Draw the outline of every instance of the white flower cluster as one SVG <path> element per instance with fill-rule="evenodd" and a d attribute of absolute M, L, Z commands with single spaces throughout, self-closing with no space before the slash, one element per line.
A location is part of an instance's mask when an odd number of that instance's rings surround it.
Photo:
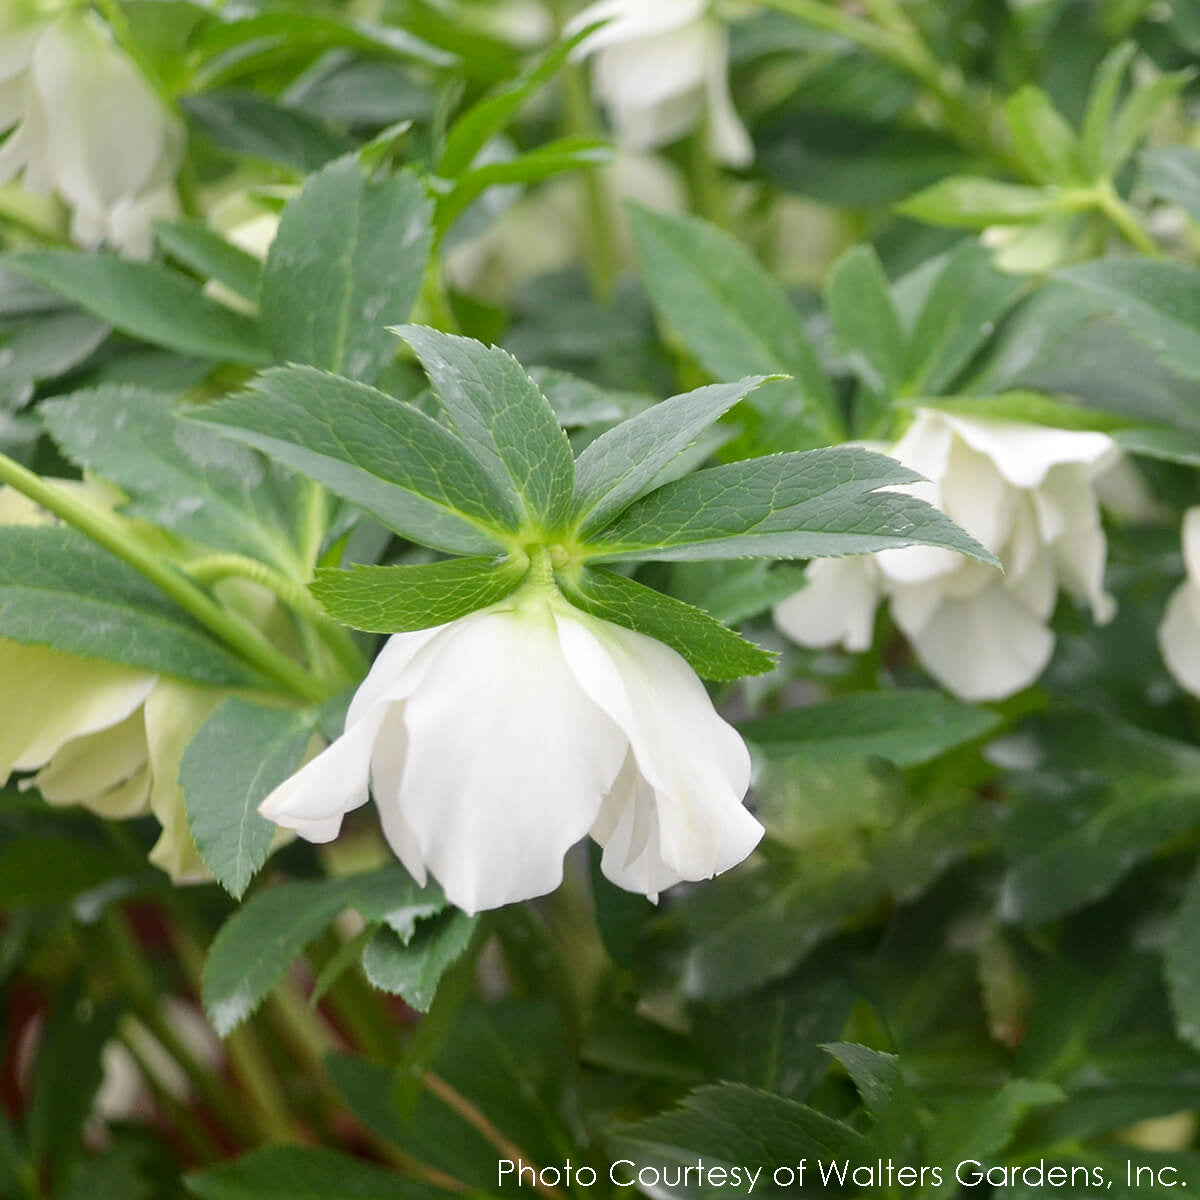
<path fill-rule="evenodd" d="M 1110 621 L 1115 605 L 1102 588 L 1107 548 L 1094 481 L 1118 454 L 1112 439 L 1099 432 L 1063 430 L 1010 421 L 980 420 L 922 408 L 904 437 L 888 453 L 929 480 L 906 489 L 939 507 L 1001 560 L 1003 572 L 941 549 L 920 546 L 815 562 L 808 569 L 808 586 L 775 608 L 775 622 L 793 641 L 814 648 L 838 645 L 858 653 L 871 645 L 877 604 L 886 597 L 894 620 L 929 673 L 959 698 L 975 701 L 1002 699 L 1033 683 L 1049 663 L 1055 643 L 1049 623 L 1060 588 L 1087 601 L 1097 622 Z"/>
<path fill-rule="evenodd" d="M 753 145 L 732 103 L 728 82 L 728 40 L 725 25 L 710 13 L 709 0 L 598 0 L 577 15 L 566 30 L 573 35 L 596 23 L 605 22 L 580 48 L 580 55 L 593 57 L 593 89 L 599 103 L 605 108 L 621 142 L 631 151 L 647 151 L 671 143 L 700 126 L 704 128 L 714 157 L 732 167 L 746 166 L 753 158 Z"/>
<path fill-rule="evenodd" d="M 181 123 L 171 115 L 129 58 L 114 44 L 105 26 L 87 16 L 69 13 L 52 20 L 0 21 L 0 147 L 0 185 L 19 178 L 27 192 L 55 194 L 71 210 L 71 239 L 89 249 L 105 243 L 133 257 L 148 258 L 152 247 L 152 221 L 177 211 L 173 180 L 182 158 L 184 135 Z"/>
<path fill-rule="evenodd" d="M 579 612 L 549 588 L 532 584 L 507 601 L 437 628 L 391 636 L 350 706 L 343 736 L 273 792 L 260 807 L 265 817 L 315 843 L 335 839 L 346 813 L 366 803 L 372 787 L 385 835 L 395 853 L 418 882 L 433 874 L 451 902 L 471 913 L 552 892 L 562 880 L 564 853 L 588 833 L 604 847 L 602 870 L 617 886 L 652 896 L 682 880 L 701 880 L 733 867 L 753 850 L 764 830 L 741 804 L 750 780 L 750 756 L 739 734 L 717 714 L 700 680 L 678 653 L 650 638 Z"/>

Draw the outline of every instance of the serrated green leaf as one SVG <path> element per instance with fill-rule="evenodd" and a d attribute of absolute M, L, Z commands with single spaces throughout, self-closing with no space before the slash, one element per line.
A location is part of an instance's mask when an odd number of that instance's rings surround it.
<path fill-rule="evenodd" d="M 988 710 L 963 704 L 934 691 L 896 691 L 852 695 L 763 717 L 739 725 L 740 733 L 771 756 L 782 757 L 795 754 L 841 759 L 857 756 L 880 756 L 906 767 L 931 761 L 953 748 L 985 736 L 999 728 L 1001 718 Z"/>
<path fill-rule="evenodd" d="M 258 813 L 258 805 L 299 767 L 313 734 L 313 715 L 291 709 L 258 705 L 236 696 L 223 701 L 189 743 L 180 765 L 179 781 L 185 796 L 189 828 L 198 851 L 215 878 L 239 900 L 266 859 L 276 827 Z"/>
<path fill-rule="evenodd" d="M 203 1200 L 427 1200 L 442 1193 L 406 1175 L 321 1147 L 269 1146 L 257 1149 L 231 1162 L 226 1162 L 186 1176 L 185 1182 L 189 1192 Z"/>
<path fill-rule="evenodd" d="M 37 411 L 62 453 L 81 467 L 119 485 L 133 500 L 122 510 L 214 546 L 235 550 L 288 568 L 294 563 L 286 504 L 289 496 L 260 457 L 216 432 L 182 420 L 173 398 L 133 386 L 110 385 L 43 402 Z"/>
<path fill-rule="evenodd" d="M 879 1051 L 856 1043 L 843 1043 L 828 1044 L 823 1048 L 842 1065 L 853 1080 L 867 1111 L 878 1120 L 884 1116 L 896 1091 L 904 1085 L 897 1055 Z"/>
<path fill-rule="evenodd" d="M 1070 268 L 1058 273 L 1058 278 L 1103 303 L 1121 325 L 1146 345 L 1168 366 L 1192 380 L 1200 379 L 1200 270 L 1177 263 L 1159 262 L 1140 259 L 1111 259 Z"/>
<path fill-rule="evenodd" d="M 509 496 L 526 522 L 549 531 L 558 528 L 568 518 L 574 481 L 574 461 L 567 438 L 545 397 L 512 356 L 496 347 L 419 326 L 405 326 L 392 330 L 413 347 L 456 430 L 482 465 L 495 486 Z"/>
<path fill-rule="evenodd" d="M 25 644 L 47 645 L 66 653 L 113 662 L 209 684 L 250 685 L 260 682 L 244 663 L 203 631 L 190 617 L 138 573 L 73 529 L 53 527 L 0 526 L 0 635 Z"/>
<path fill-rule="evenodd" d="M 636 503 L 588 545 L 588 557 L 603 561 L 720 559 L 725 558 L 805 558 L 854 554 L 913 544 L 941 545 L 994 564 L 990 555 L 937 509 L 906 496 L 878 489 L 914 481 L 918 477 L 893 460 L 853 447 L 837 447 L 792 454 L 783 454 L 707 469 L 661 488 Z"/>
<path fill-rule="evenodd" d="M 814 1172 L 813 1162 L 848 1159 L 858 1163 L 867 1147 L 862 1137 L 851 1127 L 793 1101 L 736 1083 L 703 1087 L 691 1093 L 678 1109 L 611 1130 L 610 1139 L 620 1148 L 639 1155 L 638 1166 L 651 1157 L 662 1162 L 695 1162 L 697 1155 L 732 1165 L 762 1165 L 766 1175 L 778 1167 L 796 1168 L 802 1159 L 808 1159 L 810 1174 Z"/>
<path fill-rule="evenodd" d="M 368 980 L 377 989 L 401 996 L 410 1007 L 426 1013 L 432 1004 L 441 976 L 467 951 L 478 919 L 455 909 L 426 922 L 407 943 L 389 929 L 381 929 L 364 950 L 362 961 Z"/>
<path fill-rule="evenodd" d="M 993 224 L 1020 224 L 1038 221 L 1061 210 L 1052 192 L 1038 187 L 1005 183 L 982 177 L 957 175 L 938 182 L 895 205 L 898 212 L 913 219 L 937 225 L 978 230 Z"/>
<path fill-rule="evenodd" d="M 199 221 L 186 219 L 171 221 L 156 221 L 154 225 L 155 238 L 166 253 L 204 278 L 220 282 L 247 301 L 257 302 L 262 265 L 257 258 L 228 241 Z"/>
<path fill-rule="evenodd" d="M 678 334 L 691 353 L 714 378 L 725 380 L 755 375 L 786 374 L 795 381 L 762 388 L 755 400 L 766 411 L 780 404 L 801 423 L 812 446 L 843 440 L 841 418 L 833 391 L 804 332 L 797 313 L 781 287 L 739 244 L 716 228 L 696 218 L 661 214 L 633 205 L 629 207 L 644 283 L 659 314 Z"/>
<path fill-rule="evenodd" d="M 764 381 L 762 376 L 743 379 L 737 383 L 712 385 L 666 400 L 628 419 L 602 435 L 585 448 L 576 462 L 574 512 L 584 518 L 579 534 L 584 537 L 609 522 L 653 487 L 663 469 L 695 442 L 704 431 Z"/>
<path fill-rule="evenodd" d="M 403 172 L 383 182 L 367 181 L 355 155 L 336 160 L 311 177 L 284 210 L 277 235 L 270 248 L 262 277 L 261 306 L 263 331 L 278 360 L 307 364 L 370 383 L 396 352 L 387 327 L 407 319 L 421 287 L 432 243 L 431 206 L 414 174 Z"/>
<path fill-rule="evenodd" d="M 508 495 L 494 486 L 479 464 L 455 436 L 416 407 L 360 383 L 306 366 L 273 369 L 257 377 L 246 392 L 190 413 L 190 419 L 221 427 L 228 435 L 317 480 L 407 538 L 451 553 L 478 554 L 502 550 L 508 533 L 515 532 L 519 520 Z"/>
<path fill-rule="evenodd" d="M 216 1031 L 224 1037 L 252 1014 L 303 949 L 346 907 L 356 908 L 367 921 L 385 921 L 401 939 L 411 937 L 418 921 L 432 917 L 446 906 L 438 887 L 419 888 L 403 868 L 391 867 L 362 875 L 321 881 L 290 882 L 258 892 L 243 904 L 222 927 L 212 945 L 205 965 L 202 994 L 205 1010 Z"/>
<path fill-rule="evenodd" d="M 750 642 L 718 622 L 706 612 L 614 572 L 584 567 L 575 575 L 559 575 L 559 581 L 567 598 L 577 607 L 588 613 L 656 639 L 676 650 L 702 678 L 724 681 L 767 672 L 775 667 L 775 656 Z"/>
<path fill-rule="evenodd" d="M 1047 719 L 1034 729 L 1043 762 L 1027 781 L 1017 775 L 1018 792 L 1023 781 L 1032 793 L 1008 809 L 1000 829 L 1009 866 L 1001 896 L 1001 913 L 1006 920 L 1042 925 L 1095 901 L 1110 892 L 1132 868 L 1155 853 L 1160 846 L 1200 821 L 1200 752 L 1190 745 L 1154 735 L 1098 713 L 1070 713 Z M 1038 783 L 1052 769 L 1054 783 L 1049 792 Z"/>
<path fill-rule="evenodd" d="M 1028 289 L 1023 279 L 998 271 L 985 247 L 969 241 L 948 255 L 928 293 L 915 324 L 910 341 L 905 389 L 909 395 L 945 393 L 993 334 L 1000 321 Z"/>
<path fill-rule="evenodd" d="M 270 360 L 255 321 L 206 298 L 195 281 L 160 264 L 131 261 L 107 254 L 57 250 L 41 250 L 8 255 L 3 259 L 5 267 L 45 286 L 126 333 L 157 346 L 198 357 L 260 365 Z"/>
<path fill-rule="evenodd" d="M 832 266 L 827 287 L 827 302 L 839 346 L 864 385 L 873 392 L 888 396 L 894 395 L 903 377 L 907 340 L 891 297 L 890 286 L 875 250 L 868 245 L 849 250 Z"/>
<path fill-rule="evenodd" d="M 1032 179 L 1044 184 L 1063 184 L 1078 180 L 1080 175 L 1078 138 L 1046 93 L 1035 85 L 1027 84 L 1010 97 L 1005 105 L 1005 112 L 1014 148 Z"/>
<path fill-rule="evenodd" d="M 340 622 L 365 632 L 388 633 L 418 630 L 444 624 L 496 603 L 515 591 L 528 570 L 528 564 L 481 556 L 427 564 L 387 566 L 355 566 L 348 570 L 319 569 L 311 589 L 330 615 Z"/>

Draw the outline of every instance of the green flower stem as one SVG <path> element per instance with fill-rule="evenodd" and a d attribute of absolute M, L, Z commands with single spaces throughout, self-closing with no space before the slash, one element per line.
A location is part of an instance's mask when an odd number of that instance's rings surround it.
<path fill-rule="evenodd" d="M 441 267 L 442 255 L 434 253 L 427 267 L 418 304 L 418 308 L 423 308 L 432 324 L 443 332 L 457 334 L 461 332 L 457 319 L 453 311 Z"/>
<path fill-rule="evenodd" d="M 706 122 L 690 136 L 688 147 L 688 175 L 694 210 L 718 227 L 728 230 L 731 226 L 730 208 L 723 172 L 711 153 L 708 123 Z"/>
<path fill-rule="evenodd" d="M 135 1040 L 122 1033 L 118 1033 L 118 1039 L 133 1060 L 146 1083 L 154 1095 L 156 1104 L 186 1144 L 199 1164 L 217 1163 L 224 1156 L 221 1149 L 208 1131 L 185 1104 L 176 1099 L 162 1084 L 145 1058 Z"/>
<path fill-rule="evenodd" d="M 267 1057 L 257 1042 L 250 1026 L 242 1026 L 227 1037 L 223 1042 L 236 1076 L 245 1088 L 245 1094 L 234 1114 L 243 1109 L 251 1115 L 260 1134 L 264 1139 L 291 1143 L 302 1141 L 282 1100 L 283 1089 Z M 204 954 L 185 926 L 192 923 L 192 915 L 188 915 L 169 924 L 169 934 L 183 973 L 197 995 L 201 994 Z M 183 914 L 182 904 L 173 893 L 171 898 L 178 913 Z M 240 1131 L 240 1125 L 234 1125 L 235 1132 Z"/>
<path fill-rule="evenodd" d="M 163 1017 L 159 986 L 137 943 L 122 916 L 111 908 L 101 919 L 97 926 L 105 943 L 104 970 L 113 973 L 126 992 L 136 1015 L 186 1075 L 208 1108 L 230 1135 L 243 1144 L 248 1141 L 245 1136 L 246 1116 L 238 1096 L 223 1083 L 218 1076 L 200 1064 Z"/>
<path fill-rule="evenodd" d="M 1152 258 L 1161 258 L 1162 254 L 1160 249 L 1132 211 L 1119 196 L 1110 180 L 1104 180 L 1095 188 L 1095 204 L 1110 222 L 1128 242 L 1142 253 Z"/>
<path fill-rule="evenodd" d="M 315 702 L 328 698 L 330 688 L 286 656 L 256 631 L 226 611 L 198 586 L 157 554 L 144 547 L 111 516 L 92 507 L 0 453 L 0 482 L 9 484 L 87 536 L 142 574 L 250 663 L 299 696 Z"/>
<path fill-rule="evenodd" d="M 579 171 L 586 226 L 584 254 L 595 298 L 607 302 L 613 293 L 618 265 L 611 208 L 600 169 L 592 168 Z M 560 75 L 563 89 L 563 135 L 594 136 L 599 131 L 584 68 L 578 62 L 567 62 Z M 548 0 L 557 38 L 562 38 L 564 28 L 573 12 L 565 0 Z"/>
<path fill-rule="evenodd" d="M 314 627 L 345 673 L 345 682 L 357 681 L 365 672 L 367 664 L 348 631 L 329 617 L 307 587 L 260 561 L 238 554 L 229 553 L 207 556 L 185 564 L 184 569 L 193 580 L 205 584 L 232 577 L 247 579 L 268 589 Z"/>

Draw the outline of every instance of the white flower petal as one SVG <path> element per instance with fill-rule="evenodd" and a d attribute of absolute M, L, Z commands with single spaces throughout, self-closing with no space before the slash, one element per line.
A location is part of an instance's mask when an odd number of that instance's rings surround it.
<path fill-rule="evenodd" d="M 1172 593 L 1158 630 L 1158 644 L 1167 667 L 1180 686 L 1193 695 L 1200 696 L 1200 589 L 1190 582 L 1184 582 Z"/>
<path fill-rule="evenodd" d="M 532 605 L 525 610 L 485 612 L 457 627 L 453 637 L 438 645 L 436 658 L 423 682 L 403 706 L 408 745 L 399 796 L 376 794 L 378 806 L 398 805 L 425 864 L 452 902 L 470 913 L 548 893 L 561 884 L 564 853 L 590 830 L 627 751 L 624 737 L 585 695 L 566 663 L 549 609 Z"/>
<path fill-rule="evenodd" d="M 1200 584 L 1200 505 L 1187 509 L 1182 524 L 1181 543 L 1188 579 Z"/>
<path fill-rule="evenodd" d="M 641 776 L 654 793 L 662 863 L 686 879 L 699 880 L 728 869 L 749 855 L 762 836 L 762 828 L 742 804 L 750 779 L 750 755 L 739 734 L 717 714 L 699 678 L 677 653 L 655 640 L 606 622 L 560 612 L 557 616 L 559 635 L 571 670 L 584 690 L 627 736 Z"/>
<path fill-rule="evenodd" d="M 660 892 L 684 880 L 682 875 L 663 861 L 659 834 L 658 807 L 655 793 L 639 772 L 632 753 L 627 758 L 590 835 L 603 847 L 601 869 L 605 877 L 620 887 L 656 899 Z"/>
<path fill-rule="evenodd" d="M 406 697 L 421 679 L 422 667 L 417 656 L 449 627 L 442 626 L 418 632 L 394 635 L 388 641 L 349 706 L 344 734 L 278 787 L 259 806 L 261 815 L 313 842 L 328 842 L 337 836 L 344 815 L 368 801 L 371 753 L 390 704 Z"/>
<path fill-rule="evenodd" d="M 849 651 L 857 653 L 869 649 L 873 638 L 876 611 L 880 597 L 879 573 L 872 556 L 857 555 L 838 559 L 825 559 L 812 562 L 806 570 L 806 584 L 802 589 L 774 607 L 772 616 L 780 630 L 798 644 L 811 648 L 821 648 L 841 644 Z"/>
<path fill-rule="evenodd" d="M 971 447 L 990 458 L 1002 476 L 1016 487 L 1031 488 L 1041 484 L 1052 467 L 1067 463 L 1098 464 L 1114 451 L 1114 443 L 1108 435 L 1096 432 L 1058 429 L 1018 422 L 976 419 L 944 414 L 945 423 Z"/>
<path fill-rule="evenodd" d="M 964 701 L 1000 700 L 1032 684 L 1046 667 L 1053 652 L 1054 638 L 1050 630 L 1013 595 L 1001 582 L 967 599 L 944 599 L 916 636 L 909 634 L 914 649 L 926 669 L 953 694 Z"/>

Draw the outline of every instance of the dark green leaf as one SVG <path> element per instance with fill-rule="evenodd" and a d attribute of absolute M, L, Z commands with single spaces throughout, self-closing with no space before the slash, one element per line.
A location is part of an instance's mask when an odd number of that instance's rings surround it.
<path fill-rule="evenodd" d="M 251 1015 L 309 942 L 321 933 L 345 906 L 356 908 L 366 920 L 386 922 L 401 939 L 411 937 L 418 921 L 439 913 L 446 903 L 435 885 L 422 891 L 402 868 L 394 867 L 361 875 L 322 881 L 290 882 L 257 892 L 225 923 L 211 947 L 204 971 L 203 993 L 204 1007 L 215 1029 L 224 1037 Z"/>
<path fill-rule="evenodd" d="M 257 302 L 262 265 L 257 258 L 229 242 L 201 222 L 188 219 L 155 222 L 155 237 L 166 253 L 202 277 L 218 281 L 248 301 Z"/>
<path fill-rule="evenodd" d="M 404 172 L 382 182 L 368 182 L 354 156 L 335 161 L 313 176 L 285 209 L 263 273 L 261 303 L 263 330 L 278 360 L 312 365 L 370 382 L 395 354 L 395 343 L 386 327 L 407 319 L 421 287 L 431 245 L 431 207 L 415 175 Z"/>
<path fill-rule="evenodd" d="M 852 756 L 880 756 L 905 767 L 931 761 L 957 746 L 983 737 L 997 729 L 1001 719 L 989 710 L 965 705 L 934 691 L 890 691 L 853 695 L 764 717 L 740 725 L 741 733 L 773 757 L 795 754 L 840 759 Z"/>
<path fill-rule="evenodd" d="M 569 515 L 574 479 L 574 462 L 569 443 L 545 397 L 512 356 L 501 349 L 420 326 L 405 326 L 394 331 L 414 348 L 455 428 L 493 481 L 517 506 L 527 524 L 547 530 L 557 529 Z"/>
<path fill-rule="evenodd" d="M 387 566 L 356 566 L 348 570 L 320 569 L 311 589 L 331 616 L 351 627 L 368 632 L 389 633 L 425 629 L 444 624 L 502 600 L 516 589 L 529 568 L 527 564 L 490 557 L 476 557 L 426 564 Z"/>
<path fill-rule="evenodd" d="M 804 423 L 813 445 L 842 440 L 841 421 L 832 389 L 807 339 L 797 314 L 782 289 L 740 245 L 711 225 L 692 217 L 665 215 L 635 206 L 630 209 L 643 279 L 657 310 L 708 372 L 720 381 L 755 375 L 787 374 L 795 380 L 762 389 L 755 400 L 766 408 L 776 404 L 788 405 Z"/>
<path fill-rule="evenodd" d="M 190 1193 L 202 1200 L 427 1200 L 441 1193 L 393 1169 L 386 1169 L 325 1148 L 293 1146 L 268 1146 L 253 1151 L 236 1160 L 190 1174 L 185 1181 Z"/>
<path fill-rule="evenodd" d="M 233 696 L 222 702 L 189 743 L 180 764 L 179 781 L 185 795 L 189 828 L 199 853 L 217 880 L 236 898 L 240 898 L 267 856 L 276 831 L 274 825 L 258 814 L 258 805 L 299 767 L 314 732 L 312 715 L 281 707 L 265 707 Z"/>
<path fill-rule="evenodd" d="M 702 678 L 721 681 L 768 672 L 776 665 L 774 655 L 747 641 L 701 610 L 615 573 L 599 569 L 583 568 L 577 576 L 560 576 L 560 583 L 568 599 L 577 607 L 593 615 L 656 639 L 676 650 Z"/>
<path fill-rule="evenodd" d="M 0 635 L 22 643 L 46 645 L 80 657 L 101 659 L 210 684 L 245 685 L 257 682 L 249 667 L 213 639 L 186 614 L 141 575 L 72 529 L 52 527 L 0 526 Z"/>
<path fill-rule="evenodd" d="M 576 461 L 574 512 L 585 518 L 579 532 L 585 537 L 610 521 L 654 486 L 663 469 L 695 442 L 704 431 L 765 380 L 761 377 L 752 377 L 733 384 L 713 385 L 663 401 L 622 422 L 587 446 Z"/>
<path fill-rule="evenodd" d="M 1058 277 L 1102 303 L 1125 328 L 1147 345 L 1162 362 L 1191 380 L 1200 379 L 1200 270 L 1182 264 L 1127 258 L 1089 263 L 1060 272 Z"/>
<path fill-rule="evenodd" d="M 368 979 L 374 987 L 392 994 L 398 994 L 412 1007 L 425 1013 L 431 1007 L 441 976 L 467 950 L 478 918 L 453 910 L 423 924 L 409 942 L 402 939 L 390 929 L 381 929 L 364 950 L 362 962 Z"/>
<path fill-rule="evenodd" d="M 889 284 L 875 250 L 867 245 L 850 250 L 833 265 L 827 287 L 828 307 L 840 348 L 866 387 L 885 396 L 893 396 L 902 381 L 905 363 L 906 338 L 891 297 Z"/>
<path fill-rule="evenodd" d="M 218 433 L 179 419 L 177 404 L 169 397 L 136 387 L 108 386 L 44 402 L 37 410 L 61 451 L 78 465 L 120 486 L 133 500 L 122 510 L 208 544 L 233 550 L 289 568 L 296 563 L 289 530 L 288 495 L 260 457 Z"/>
<path fill-rule="evenodd" d="M 350 148 L 347 140 L 322 123 L 250 91 L 215 90 L 183 97 L 183 106 L 191 121 L 222 149 L 233 154 L 249 156 L 302 172 L 315 171 Z"/>
<path fill-rule="evenodd" d="M 507 532 L 516 530 L 518 519 L 507 494 L 496 488 L 462 443 L 449 431 L 414 406 L 362 384 L 308 367 L 276 368 L 257 377 L 247 392 L 191 412 L 192 419 L 219 426 L 231 436 L 314 478 L 404 536 L 450 553 L 479 554 L 502 550 Z"/>
<path fill-rule="evenodd" d="M 207 298 L 193 280 L 160 264 L 130 261 L 112 255 L 61 250 L 39 250 L 7 255 L 4 266 L 44 285 L 131 336 L 186 355 L 258 365 L 270 360 L 254 321 Z"/>
<path fill-rule="evenodd" d="M 989 563 L 991 557 L 943 514 L 912 498 L 877 489 L 913 481 L 916 476 L 892 460 L 858 448 L 840 447 L 791 454 L 783 454 L 707 469 L 663 487 L 633 505 L 617 521 L 592 540 L 588 554 L 599 560 L 692 560 L 748 557 L 804 558 L 861 553 L 918 543 L 947 546 Z"/>

